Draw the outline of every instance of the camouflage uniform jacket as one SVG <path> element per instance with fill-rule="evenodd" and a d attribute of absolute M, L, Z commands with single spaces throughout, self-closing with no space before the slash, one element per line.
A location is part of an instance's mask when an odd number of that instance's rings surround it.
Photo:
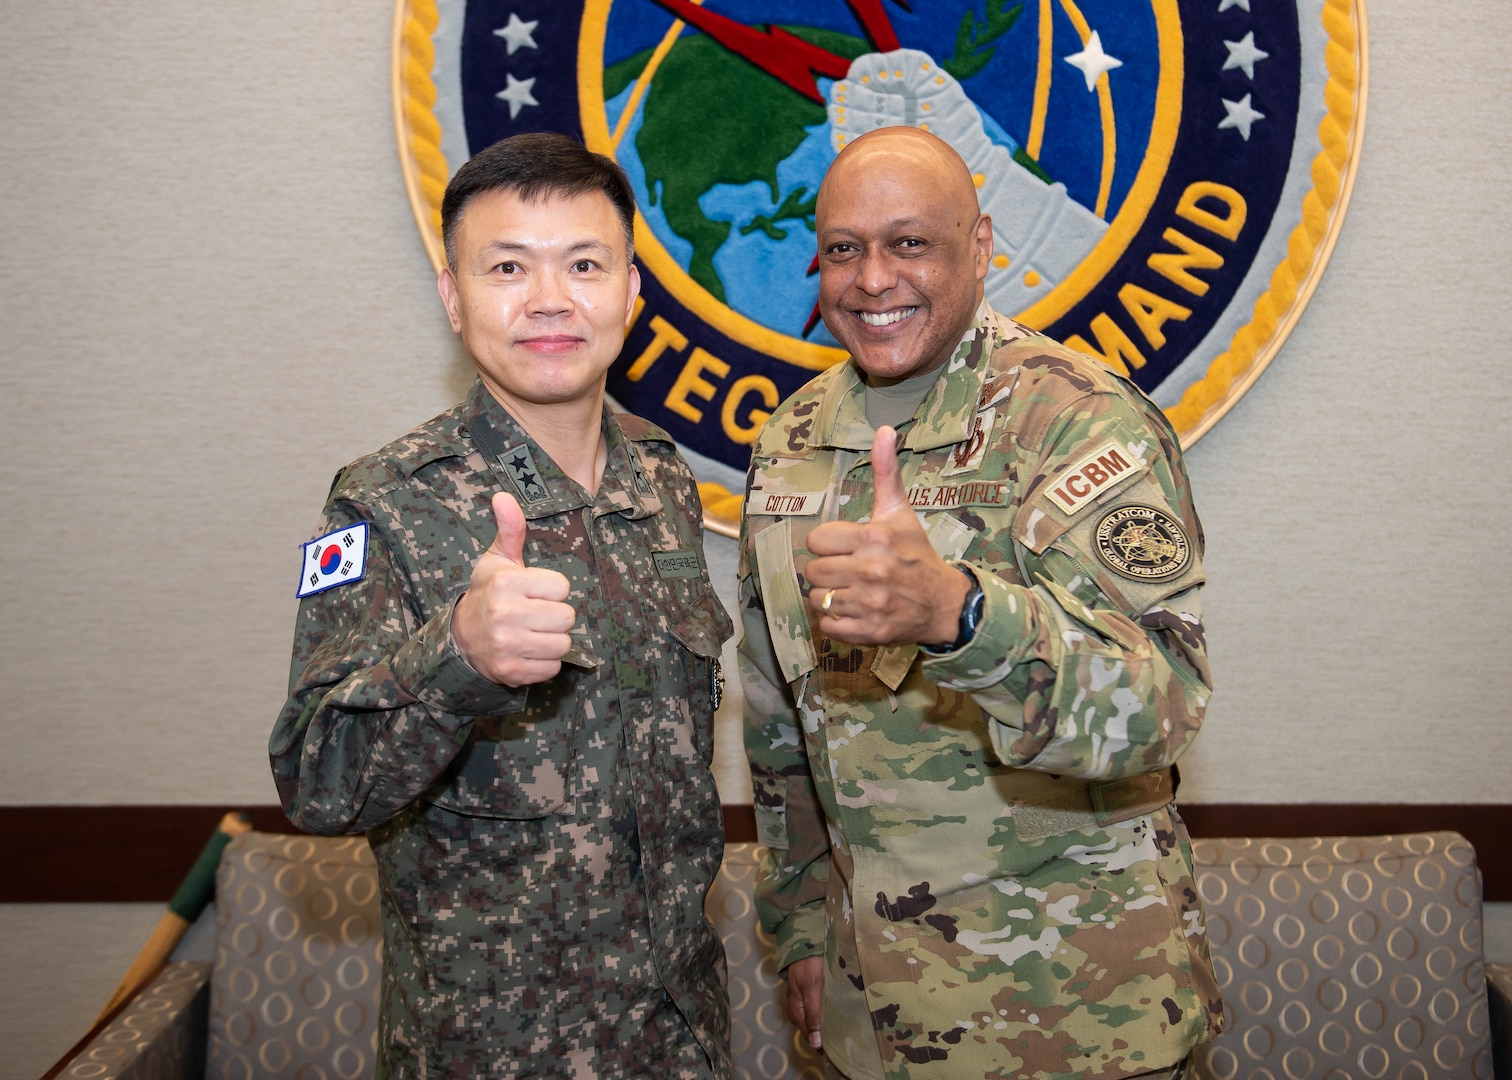
<path fill-rule="evenodd" d="M 465 402 L 342 472 L 331 492 L 316 535 L 366 522 L 369 536 L 364 577 L 303 599 L 297 619 L 290 694 L 269 743 L 273 771 L 285 811 L 298 827 L 321 834 L 367 831 L 377 859 L 385 940 L 379 1045 L 392 1076 L 730 1076 L 724 951 L 702 908 L 723 855 L 723 817 L 710 769 L 719 648 L 733 629 L 706 576 L 697 488 L 668 435 L 641 419 L 604 412 L 608 462 L 596 498 L 568 479 L 478 383 Z M 548 682 L 512 690 L 477 675 L 451 641 L 451 618 L 477 559 L 495 538 L 490 496 L 501 489 L 514 492 L 528 521 L 525 562 L 564 573 L 578 618 L 561 672 Z M 469 423 L 495 433 L 478 438 L 506 451 L 495 458 L 474 442 Z"/>
<path fill-rule="evenodd" d="M 864 385 L 853 362 L 830 368 L 786 401 L 766 424 L 754 448 L 741 544 L 742 672 L 759 836 L 769 849 L 757 895 L 761 921 L 776 936 L 779 967 L 822 952 L 826 960 L 823 1036 L 826 1053 L 851 1077 L 1121 1077 L 1170 1066 L 1217 1029 L 1222 1017 L 1184 830 L 1173 806 L 1170 766 L 1195 738 L 1210 690 L 1199 602 L 1202 536 L 1175 437 L 1158 410 L 1133 387 L 1096 363 L 983 308 L 899 439 L 903 482 L 937 552 L 970 567 L 985 589 L 985 613 L 972 641 L 957 651 L 931 656 L 913 647 L 855 648 L 814 633 L 804 607 L 807 532 L 824 519 L 864 520 L 873 507 Z"/>

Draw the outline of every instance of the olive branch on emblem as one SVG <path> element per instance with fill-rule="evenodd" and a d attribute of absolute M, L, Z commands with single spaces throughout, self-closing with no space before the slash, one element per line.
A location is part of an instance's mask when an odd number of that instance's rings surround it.
<path fill-rule="evenodd" d="M 964 12 L 956 37 L 955 50 L 951 57 L 941 62 L 941 67 L 960 82 L 982 70 L 995 54 L 994 43 L 1014 25 L 1022 11 L 1021 3 L 1005 10 L 1006 0 L 986 0 L 985 19 L 980 21 L 971 9 Z"/>

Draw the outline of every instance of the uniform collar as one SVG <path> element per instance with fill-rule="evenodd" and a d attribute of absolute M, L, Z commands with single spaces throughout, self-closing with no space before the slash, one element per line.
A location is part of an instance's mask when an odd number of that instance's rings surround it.
<path fill-rule="evenodd" d="M 962 442 L 971 435 L 995 337 L 1001 336 L 1002 321 L 984 299 L 951 357 L 943 367 L 913 419 L 903 426 L 903 448 L 921 452 Z M 814 431 L 814 438 L 833 448 L 863 451 L 871 448 L 874 430 L 866 417 L 864 376 L 854 359 L 850 359 L 832 380 L 822 400 Z"/>
<path fill-rule="evenodd" d="M 479 380 L 474 383 L 464 407 L 467 428 L 481 436 L 479 449 L 503 489 L 514 494 L 528 521 L 586 507 L 593 508 L 594 517 L 617 512 L 633 520 L 659 513 L 663 505 L 650 484 L 640 454 L 606 403 L 600 423 L 607 449 L 606 465 L 596 498 L 591 498 L 577 482 L 567 476 L 506 409 L 496 401 Z"/>

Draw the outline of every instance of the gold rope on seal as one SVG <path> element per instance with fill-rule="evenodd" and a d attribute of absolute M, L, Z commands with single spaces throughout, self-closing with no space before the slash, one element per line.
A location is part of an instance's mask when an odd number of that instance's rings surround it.
<path fill-rule="evenodd" d="M 1367 36 L 1364 0 L 1325 0 L 1322 21 L 1328 40 L 1324 57 L 1329 76 L 1324 92 L 1327 114 L 1318 127 L 1321 149 L 1311 165 L 1312 188 L 1303 199 L 1301 223 L 1290 233 L 1287 258 L 1272 273 L 1268 289 L 1255 302 L 1250 322 L 1236 332 L 1227 350 L 1210 364 L 1203 378 L 1186 389 L 1180 402 L 1165 411 L 1186 448 L 1191 446 L 1219 421 L 1271 362 L 1305 309 L 1334 249 L 1356 179 L 1368 84 Z M 405 186 L 430 260 L 437 271 L 444 265 L 439 209 L 450 171 L 441 150 L 441 128 L 434 112 L 437 93 L 430 75 L 434 62 L 433 34 L 439 21 L 435 0 L 397 0 L 392 44 L 392 81 L 395 124 Z M 743 497 L 716 483 L 698 483 L 708 529 L 726 536 L 737 536 Z"/>
<path fill-rule="evenodd" d="M 409 199 L 430 261 L 438 273 L 445 261 L 441 235 L 440 207 L 450 173 L 441 149 L 441 126 L 434 113 L 437 91 L 430 75 L 434 62 L 433 34 L 440 20 L 434 0 L 397 0 L 391 52 L 391 78 L 395 125 L 401 166 Z"/>
<path fill-rule="evenodd" d="M 1330 76 L 1324 92 L 1327 114 L 1319 124 L 1320 152 L 1313 160 L 1311 174 L 1314 186 L 1302 200 L 1302 221 L 1289 236 L 1287 257 L 1272 273 L 1269 289 L 1256 300 L 1250 322 L 1235 333 L 1228 350 L 1211 362 L 1203 379 L 1187 388 L 1179 403 L 1165 410 L 1185 447 L 1190 447 L 1218 422 L 1255 381 L 1278 352 L 1309 301 L 1333 251 L 1355 181 L 1364 122 L 1368 72 L 1364 0 L 1325 0 L 1322 21 L 1329 38 L 1324 59 Z"/>

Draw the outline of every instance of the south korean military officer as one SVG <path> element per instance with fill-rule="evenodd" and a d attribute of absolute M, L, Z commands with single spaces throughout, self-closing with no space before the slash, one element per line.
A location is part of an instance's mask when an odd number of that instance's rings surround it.
<path fill-rule="evenodd" d="M 722 813 L 710 770 L 721 643 L 734 629 L 707 580 L 697 487 L 668 435 L 650 423 L 605 407 L 605 374 L 621 348 L 640 285 L 633 259 L 633 193 L 620 167 L 560 134 L 515 135 L 477 154 L 450 180 L 441 209 L 447 264 L 438 277 L 439 296 L 478 373 L 466 400 L 339 473 L 303 562 L 289 696 L 270 740 L 271 762 L 285 810 L 297 825 L 316 833 L 366 832 L 378 865 L 384 938 L 378 1073 L 391 1077 L 724 1078 L 731 1076 L 724 951 L 702 908 L 723 853 Z"/>

